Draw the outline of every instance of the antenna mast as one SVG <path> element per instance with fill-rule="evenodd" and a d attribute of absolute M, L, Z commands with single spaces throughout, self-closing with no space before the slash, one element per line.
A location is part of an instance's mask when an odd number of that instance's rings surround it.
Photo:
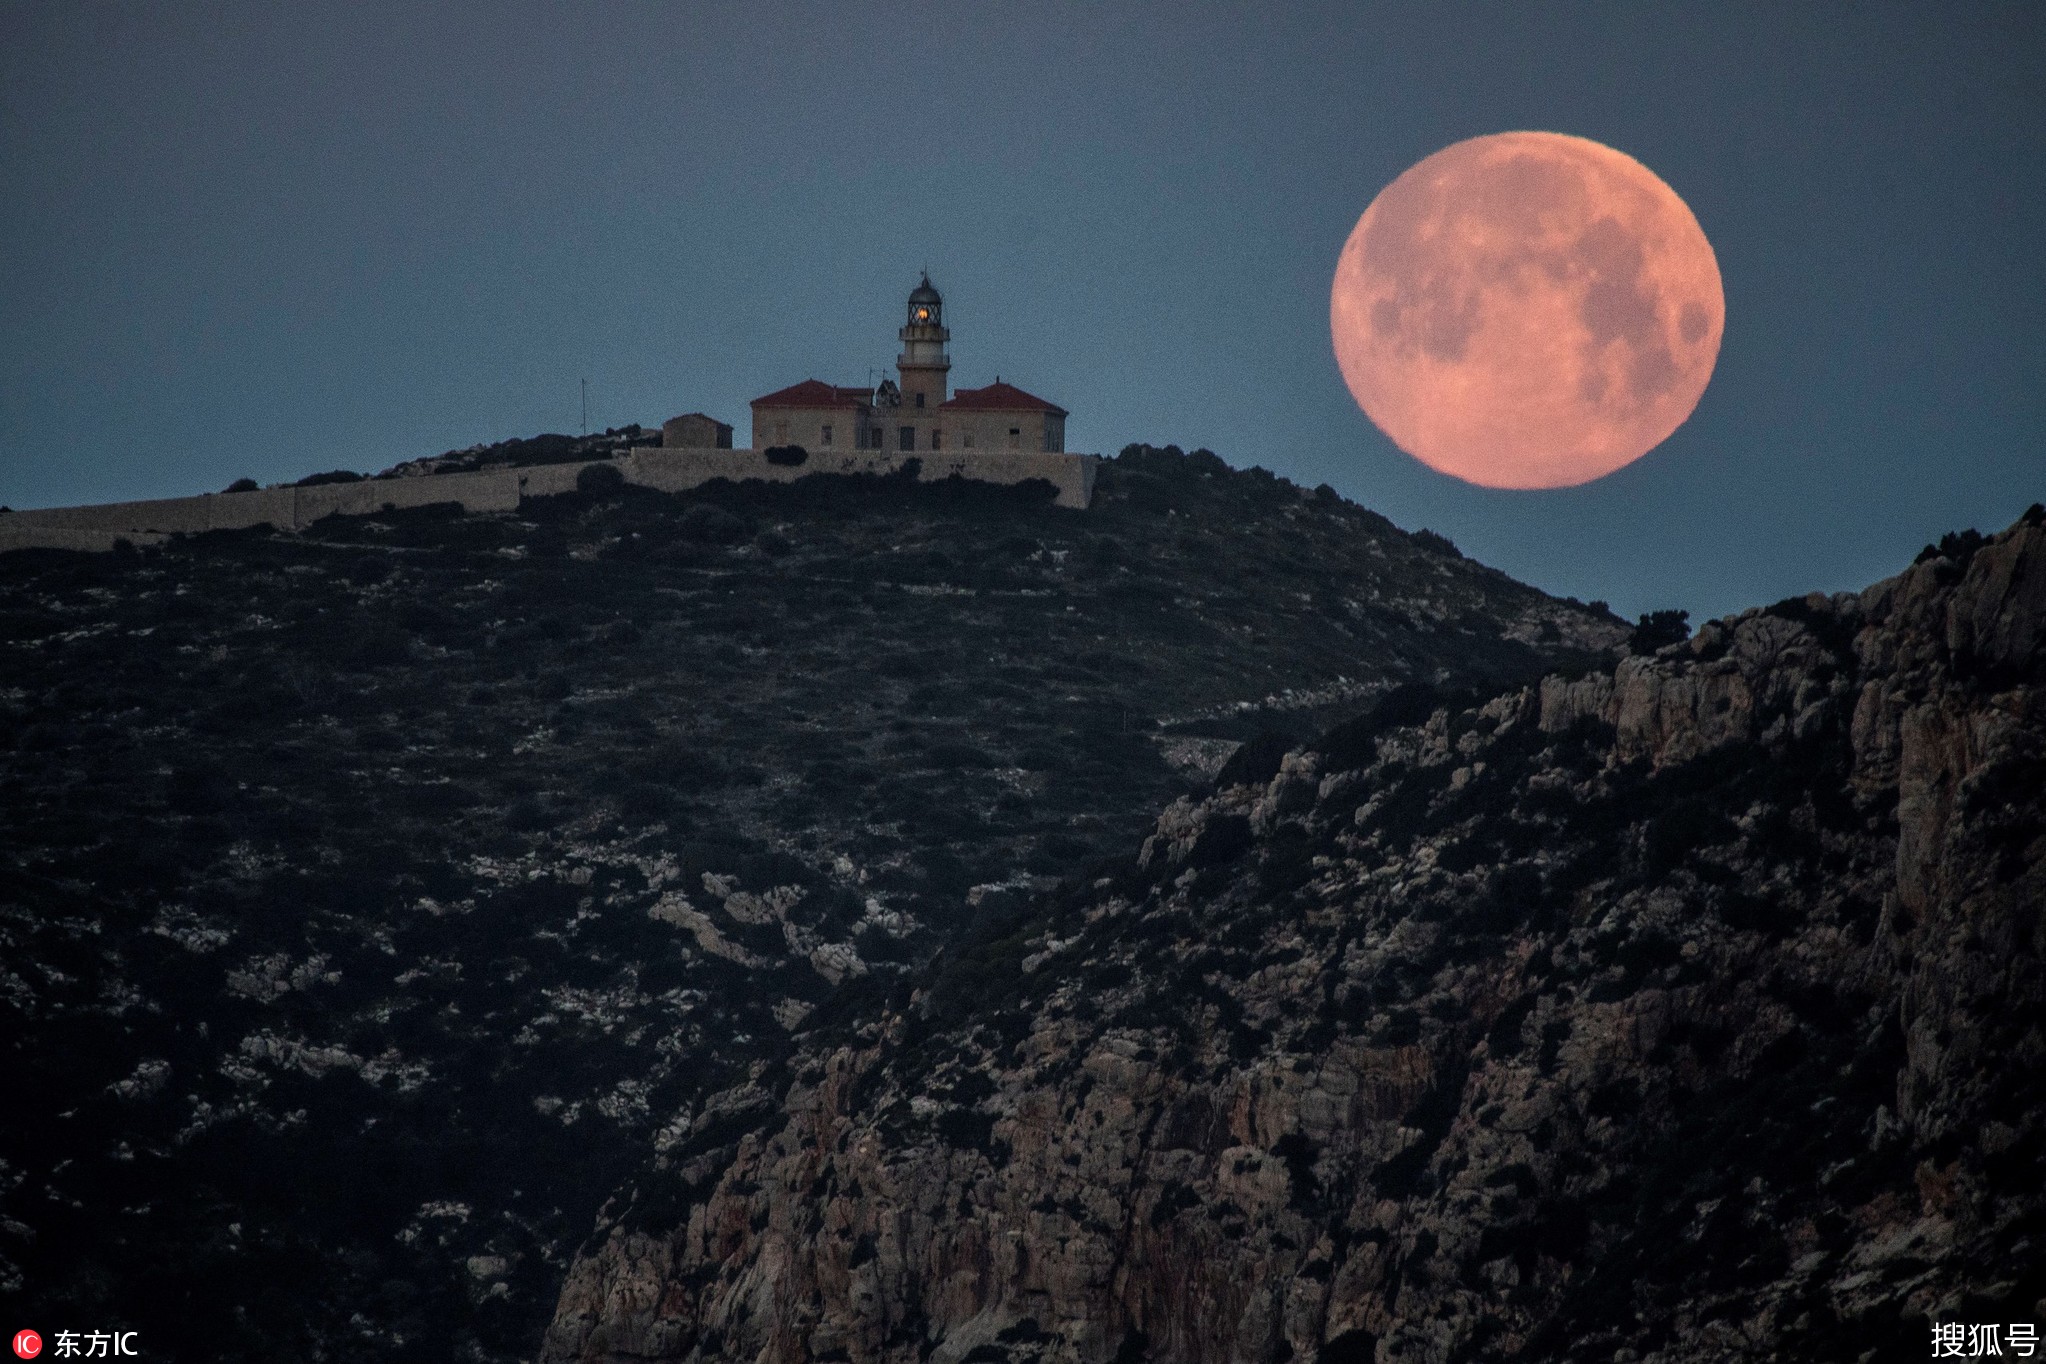
<path fill-rule="evenodd" d="M 581 435 L 586 438 L 589 432 L 587 389 L 587 378 L 582 378 L 581 383 Z"/>

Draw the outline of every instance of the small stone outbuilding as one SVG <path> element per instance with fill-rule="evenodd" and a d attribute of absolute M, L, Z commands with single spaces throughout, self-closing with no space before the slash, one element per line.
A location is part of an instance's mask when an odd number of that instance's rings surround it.
<path fill-rule="evenodd" d="M 704 448 L 733 449 L 734 428 L 699 411 L 670 418 L 661 425 L 661 448 Z"/>

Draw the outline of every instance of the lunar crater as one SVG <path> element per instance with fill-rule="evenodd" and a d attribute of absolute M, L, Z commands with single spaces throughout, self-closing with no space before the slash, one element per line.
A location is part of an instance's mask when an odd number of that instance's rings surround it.
<path fill-rule="evenodd" d="M 1331 294 L 1331 326 L 1339 367 L 1363 411 L 1401 448 L 1439 471 L 1488 487 L 1567 487 L 1602 476 L 1652 450 L 1691 414 L 1710 377 L 1723 329 L 1723 299 L 1716 261 L 1695 217 L 1670 188 L 1632 158 L 1595 142 L 1552 133 L 1508 133 L 1458 143 L 1411 168 L 1373 200 L 1343 249 Z"/>

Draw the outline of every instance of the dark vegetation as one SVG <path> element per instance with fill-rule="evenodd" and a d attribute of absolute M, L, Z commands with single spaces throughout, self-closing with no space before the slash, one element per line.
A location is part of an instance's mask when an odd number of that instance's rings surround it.
<path fill-rule="evenodd" d="M 576 488 L 579 493 L 598 498 L 613 496 L 621 493 L 626 486 L 626 481 L 622 472 L 616 465 L 591 463 L 577 471 Z"/>
<path fill-rule="evenodd" d="M 796 1025 L 857 1016 L 950 942 L 981 995 L 1015 985 L 1009 923 L 1024 893 L 1132 845 L 1161 804 L 1207 779 L 1164 762 L 1160 739 L 1317 731 L 1397 683 L 1490 687 L 1585 658 L 1516 626 L 1541 618 L 1593 639 L 1603 621 L 1404 535 L 1372 513 L 1198 453 L 1135 447 L 1103 469 L 1093 511 L 1050 508 L 1041 488 L 828 477 L 657 495 L 591 469 L 572 493 L 491 518 L 433 509 L 327 521 L 300 536 L 225 532 L 107 557 L 34 550 L 0 558 L 0 774 L 9 802 L 0 830 L 0 1087 L 36 1099 L 0 1122 L 0 1288 L 50 1321 L 139 1329 L 157 1358 L 510 1359 L 527 1354 L 589 1217 L 653 1141 L 690 1153 L 731 1140 L 751 1119 L 696 1115 L 696 1104 L 747 1079 L 771 1089 Z M 464 467 L 588 454 L 588 443 L 547 436 L 461 454 Z M 813 945 L 851 944 L 861 966 L 837 985 L 807 957 Z M 788 928 L 724 898 L 786 888 Z M 672 911 L 682 895 L 731 949 L 710 951 Z M 1202 852 L 1218 877 L 1247 853 L 1243 829 Z M 945 1139 L 982 1148 L 982 1125 L 955 1118 Z M 1269 739 L 1238 770 L 1270 765 Z"/>
<path fill-rule="evenodd" d="M 1974 554 L 1986 542 L 1986 537 L 1977 529 L 1967 528 L 1957 532 L 1946 532 L 1937 543 L 1928 543 L 1913 560 L 1915 565 L 1938 559 L 1948 560 L 1958 567 L 1964 567 Z M 2035 525 L 2046 523 L 2046 504 L 2033 503 L 2020 518 L 2020 524 Z"/>
<path fill-rule="evenodd" d="M 1424 528 L 1413 533 L 1413 540 L 1420 547 L 1453 559 L 1459 559 L 1463 557 L 1461 553 L 1449 538 L 1431 530 Z"/>
<path fill-rule="evenodd" d="M 1690 634 L 1689 613 L 1685 610 L 1658 610 L 1641 616 L 1629 640 L 1629 650 L 1636 655 L 1651 655 L 1661 648 L 1687 640 Z"/>
<path fill-rule="evenodd" d="M 659 433 L 632 423 L 583 437 L 552 433 L 453 450 L 423 462 L 431 473 L 450 473 L 500 467 L 526 467 L 608 457 L 622 454 L 635 445 L 658 445 Z"/>

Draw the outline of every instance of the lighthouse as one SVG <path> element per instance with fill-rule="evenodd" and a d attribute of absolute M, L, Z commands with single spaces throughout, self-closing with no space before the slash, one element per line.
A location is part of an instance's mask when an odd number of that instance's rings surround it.
<path fill-rule="evenodd" d="M 947 400 L 950 362 L 946 347 L 951 335 L 943 323 L 943 299 L 926 274 L 907 299 L 907 321 L 898 333 L 903 346 L 897 362 L 903 406 L 908 409 L 934 411 Z"/>

